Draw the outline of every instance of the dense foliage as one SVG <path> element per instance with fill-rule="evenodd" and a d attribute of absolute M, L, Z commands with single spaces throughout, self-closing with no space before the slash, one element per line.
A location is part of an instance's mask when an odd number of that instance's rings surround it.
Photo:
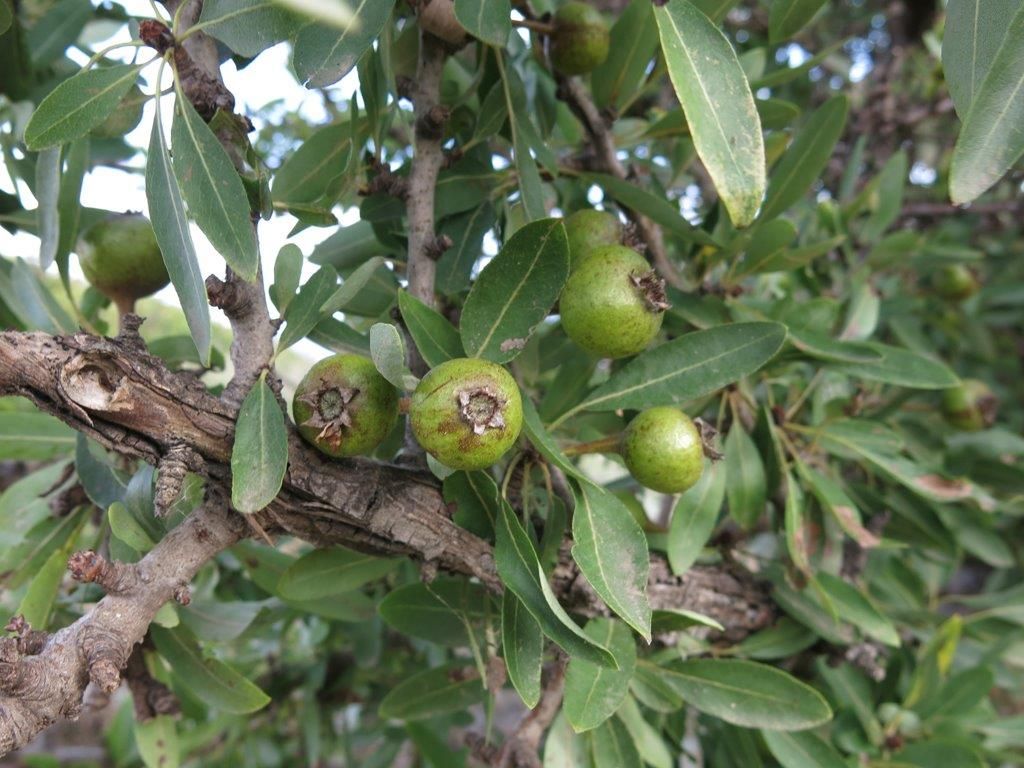
<path fill-rule="evenodd" d="M 0 649 L 0 746 L 16 746 L 13 703 L 28 696 L 20 665 L 40 652 L 30 631 L 89 625 L 105 590 L 144 602 L 145 587 L 122 588 L 103 568 L 165 558 L 190 512 L 213 506 L 246 519 L 246 539 L 212 555 L 155 615 L 138 654 L 118 659 L 136 702 L 115 694 L 93 738 L 103 756 L 82 766 L 462 766 L 792 768 L 1007 768 L 1024 763 L 1024 539 L 1024 261 L 1020 259 L 1024 137 L 1024 2 L 868 3 L 833 0 L 595 0 L 588 4 L 541 0 L 211 0 L 166 3 L 140 19 L 115 2 L 0 0 L 0 227 L 38 237 L 39 261 L 0 257 L 0 456 L 0 585 L 12 639 Z M 117 411 L 117 400 L 77 401 L 63 369 L 48 381 L 14 381 L 18 352 L 38 342 L 47 349 L 100 350 L 133 382 L 157 380 L 183 413 L 212 392 L 236 425 L 226 455 L 202 428 L 164 436 L 179 411 Z M 216 66 L 239 70 L 276 44 L 291 46 L 291 88 L 322 89 L 330 121 L 320 126 L 268 104 L 265 114 L 239 115 Z M 145 175 L 145 209 L 165 263 L 123 283 L 143 263 L 102 229 L 121 219 L 80 203 L 83 182 L 106 165 Z M 372 511 L 435 499 L 437 531 L 449 516 L 486 555 L 473 564 L 423 547 L 403 516 L 368 523 Z M 293 476 L 329 460 L 346 483 L 340 539 L 327 503 Z M 323 236 L 309 254 L 290 242 L 275 254 L 259 250 L 259 220 L 282 216 Z M 134 333 L 133 302 L 169 280 L 179 301 Z M 280 366 L 278 354 L 300 342 L 341 356 L 314 369 L 291 398 L 306 370 Z M 228 277 L 204 282 L 192 233 L 199 230 L 225 261 Z M 421 496 L 384 482 L 351 454 L 367 454 L 423 487 Z M 232 289 L 261 304 L 264 281 L 276 321 L 261 326 L 231 302 Z M 211 302 L 230 317 L 235 345 L 211 319 Z M 123 138 L 142 121 L 151 138 L 144 148 Z M 74 333 L 115 334 L 121 339 L 103 348 Z M 111 249 L 113 274 L 97 277 L 103 242 Z M 104 679 L 76 657 L 81 686 Z M 24 756 L 24 765 L 59 765 L 56 754 Z M 107 44 L 127 28 L 134 42 Z"/>

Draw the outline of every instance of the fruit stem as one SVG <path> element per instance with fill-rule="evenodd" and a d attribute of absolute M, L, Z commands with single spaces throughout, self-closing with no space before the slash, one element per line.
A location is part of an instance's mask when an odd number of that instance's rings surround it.
<path fill-rule="evenodd" d="M 563 453 L 568 456 L 572 456 L 595 453 L 618 453 L 621 439 L 621 434 L 615 434 L 591 441 L 570 445 L 563 448 Z"/>
<path fill-rule="evenodd" d="M 513 26 L 519 27 L 532 30 L 541 34 L 551 36 L 555 31 L 555 25 L 545 22 L 527 19 L 512 19 Z"/>
<path fill-rule="evenodd" d="M 124 316 L 134 313 L 135 307 L 135 299 L 128 297 L 113 297 L 113 300 L 118 310 L 118 328 L 120 329 L 123 325 Z"/>
<path fill-rule="evenodd" d="M 398 402 L 399 413 L 404 414 L 408 414 L 411 406 L 411 397 L 401 397 Z"/>

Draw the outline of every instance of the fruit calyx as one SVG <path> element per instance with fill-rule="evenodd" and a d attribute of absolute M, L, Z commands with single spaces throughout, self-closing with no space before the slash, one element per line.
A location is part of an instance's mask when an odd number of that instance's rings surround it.
<path fill-rule="evenodd" d="M 468 390 L 462 390 L 457 394 L 461 417 L 472 429 L 475 435 L 482 435 L 490 429 L 500 429 L 505 427 L 503 412 L 509 400 L 489 387 L 485 386 Z"/>
<path fill-rule="evenodd" d="M 665 289 L 666 285 L 665 280 L 658 277 L 656 271 L 652 269 L 643 273 L 634 272 L 630 274 L 630 280 L 644 301 L 649 311 L 656 313 L 668 310 L 672 305 L 668 302 Z"/>
<path fill-rule="evenodd" d="M 312 409 L 312 414 L 301 425 L 321 430 L 316 439 L 325 441 L 331 448 L 336 450 L 340 447 L 344 428 L 352 428 L 353 422 L 347 405 L 361 392 L 358 388 L 336 387 L 328 387 L 310 391 L 296 399 Z"/>

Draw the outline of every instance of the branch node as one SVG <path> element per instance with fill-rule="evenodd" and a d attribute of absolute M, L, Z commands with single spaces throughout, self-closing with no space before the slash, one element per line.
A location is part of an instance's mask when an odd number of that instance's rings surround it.
<path fill-rule="evenodd" d="M 442 234 L 433 236 L 433 239 L 426 244 L 424 250 L 426 256 L 434 261 L 438 261 L 446 251 L 452 247 L 454 243 L 451 237 L 446 234 Z"/>
<path fill-rule="evenodd" d="M 14 633 L 17 637 L 17 650 L 24 655 L 38 655 L 43 649 L 50 636 L 48 632 L 40 630 L 33 630 L 23 615 L 13 616 L 5 627 L 6 631 Z"/>
<path fill-rule="evenodd" d="M 175 46 L 176 42 L 171 29 L 161 21 L 154 19 L 147 19 L 139 22 L 139 38 L 141 42 L 157 51 L 161 55 Z"/>
<path fill-rule="evenodd" d="M 436 103 L 420 115 L 416 122 L 416 135 L 424 140 L 439 141 L 443 136 L 444 127 L 450 115 L 450 110 L 445 106 Z"/>
<path fill-rule="evenodd" d="M 183 606 L 188 606 L 191 602 L 191 594 L 189 585 L 187 583 L 183 583 L 176 587 L 173 594 L 174 601 Z"/>
<path fill-rule="evenodd" d="M 106 560 L 102 555 L 90 550 L 73 553 L 68 561 L 68 569 L 74 579 L 83 583 L 95 583 L 110 594 L 124 594 L 133 588 L 139 581 L 139 575 L 135 565 Z"/>

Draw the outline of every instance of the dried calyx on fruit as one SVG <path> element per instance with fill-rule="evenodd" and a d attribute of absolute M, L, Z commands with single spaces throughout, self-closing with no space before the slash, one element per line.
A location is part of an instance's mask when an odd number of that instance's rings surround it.
<path fill-rule="evenodd" d="M 550 57 L 555 69 L 566 75 L 577 75 L 591 72 L 607 59 L 610 43 L 610 35 L 608 26 L 600 11 L 586 3 L 572 0 L 560 6 L 553 19 L 554 28 L 550 44 Z"/>
<path fill-rule="evenodd" d="M 692 487 L 699 479 L 704 468 L 705 447 L 700 428 L 685 414 L 676 408 L 661 406 L 648 409 L 635 416 L 622 434 L 619 451 L 629 471 L 641 485 L 663 493 L 680 493 Z"/>
<path fill-rule="evenodd" d="M 592 251 L 600 247 L 621 244 L 623 233 L 622 224 L 616 216 L 609 212 L 590 209 L 583 209 L 565 217 L 564 224 L 568 238 L 571 268 L 575 268 Z"/>
<path fill-rule="evenodd" d="M 959 429 L 967 431 L 978 431 L 992 426 L 997 416 L 998 400 L 986 383 L 975 379 L 965 379 L 958 386 L 945 390 L 943 394 L 943 414 L 948 422 Z"/>
<path fill-rule="evenodd" d="M 485 468 L 495 463 L 517 440 L 522 424 L 522 403 L 516 382 L 504 367 L 484 360 L 461 358 L 443 363 L 430 371 L 420 382 L 411 398 L 409 415 L 413 432 L 420 445 L 438 461 L 453 469 L 471 470 Z"/>
<path fill-rule="evenodd" d="M 393 430 L 398 418 L 399 402 L 397 389 L 381 376 L 369 359 L 360 356 L 339 354 L 320 361 L 309 370 L 296 389 L 293 401 L 293 414 L 301 436 L 327 456 L 346 457 L 371 453 Z"/>
<path fill-rule="evenodd" d="M 577 265 L 566 284 L 560 299 L 560 311 L 563 327 L 568 336 L 585 349 L 602 357 L 617 358 L 633 355 L 643 351 L 657 335 L 662 323 L 664 312 L 669 306 L 666 297 L 664 283 L 649 266 L 645 259 L 630 248 L 614 245 L 594 249 Z"/>

